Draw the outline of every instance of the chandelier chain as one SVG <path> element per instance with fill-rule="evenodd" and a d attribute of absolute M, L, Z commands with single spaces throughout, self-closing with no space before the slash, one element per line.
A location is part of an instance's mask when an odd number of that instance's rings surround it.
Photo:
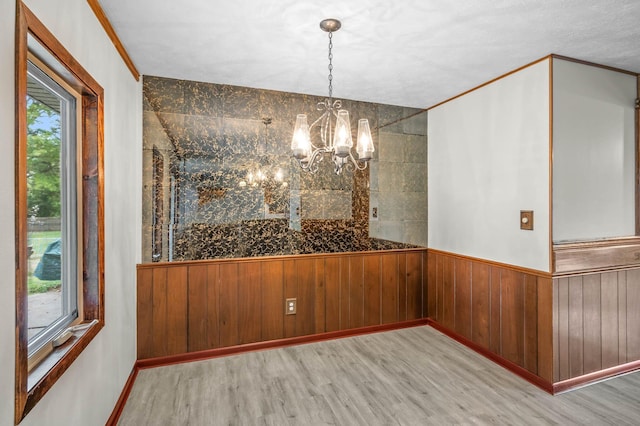
<path fill-rule="evenodd" d="M 332 42 L 332 32 L 329 32 L 328 35 L 329 39 L 328 52 L 328 57 L 329 61 L 328 68 L 329 71 L 328 78 L 329 83 L 328 88 L 330 105 L 332 102 L 332 95 L 333 89 L 332 82 L 333 78 L 332 74 L 333 66 L 332 61 L 333 57 L 332 50 L 333 45 Z"/>

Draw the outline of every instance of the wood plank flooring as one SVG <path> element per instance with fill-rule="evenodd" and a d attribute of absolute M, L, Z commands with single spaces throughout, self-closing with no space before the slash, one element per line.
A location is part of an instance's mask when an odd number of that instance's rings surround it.
<path fill-rule="evenodd" d="M 477 424 L 508 425 L 636 425 L 640 424 L 640 373 L 630 374 L 559 395 L 551 396 L 428 326 L 412 328 L 219 358 L 140 371 L 119 421 L 119 425 L 419 425 Z"/>

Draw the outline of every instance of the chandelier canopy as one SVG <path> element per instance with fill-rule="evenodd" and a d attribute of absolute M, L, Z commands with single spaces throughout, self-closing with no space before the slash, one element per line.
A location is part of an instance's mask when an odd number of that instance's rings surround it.
<path fill-rule="evenodd" d="M 336 19 L 326 19 L 320 22 L 320 28 L 328 34 L 329 41 L 328 50 L 329 68 L 328 81 L 328 98 L 317 104 L 317 111 L 323 111 L 321 115 L 309 126 L 306 114 L 297 114 L 291 145 L 292 154 L 302 169 L 311 173 L 316 173 L 319 168 L 319 164 L 327 153 L 330 156 L 335 166 L 335 173 L 340 175 L 344 167 L 351 171 L 356 170 L 364 170 L 372 157 L 374 150 L 368 119 L 359 119 L 358 126 L 356 150 L 358 158 L 356 159 L 352 153 L 353 143 L 349 114 L 348 110 L 342 109 L 342 101 L 338 99 L 333 99 L 332 72 L 333 68 L 332 59 L 332 34 L 341 28 L 341 22 Z M 311 129 L 319 128 L 320 138 L 318 145 L 314 145 L 311 141 Z"/>

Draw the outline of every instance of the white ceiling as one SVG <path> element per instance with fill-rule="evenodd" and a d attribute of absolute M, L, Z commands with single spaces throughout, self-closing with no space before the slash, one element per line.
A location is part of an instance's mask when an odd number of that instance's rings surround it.
<path fill-rule="evenodd" d="M 141 74 L 318 95 L 327 95 L 327 34 L 319 29 L 319 21 L 332 16 L 342 21 L 342 29 L 334 34 L 334 97 L 422 108 L 426 108 L 537 59 L 553 53 L 633 71 L 640 72 L 640 0 L 329 0 L 321 1 L 299 0 L 101 0 L 101 5 Z"/>

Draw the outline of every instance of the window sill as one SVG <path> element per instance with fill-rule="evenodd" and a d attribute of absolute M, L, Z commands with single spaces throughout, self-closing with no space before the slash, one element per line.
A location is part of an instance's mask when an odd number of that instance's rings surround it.
<path fill-rule="evenodd" d="M 26 404 L 27 408 L 33 407 L 47 391 L 67 369 L 103 327 L 103 323 L 98 322 L 86 329 L 74 332 L 72 337 L 64 344 L 56 348 L 50 353 L 37 365 L 28 373 L 27 390 L 28 394 Z"/>

